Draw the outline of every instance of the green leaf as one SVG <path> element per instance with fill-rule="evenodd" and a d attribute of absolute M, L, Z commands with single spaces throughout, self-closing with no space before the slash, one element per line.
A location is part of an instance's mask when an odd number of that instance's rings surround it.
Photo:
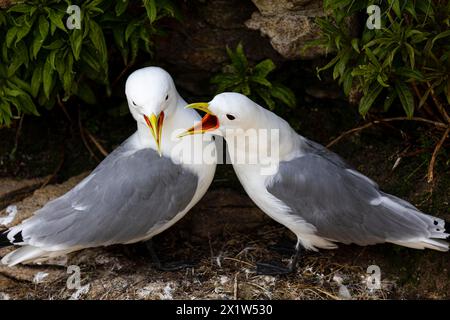
<path fill-rule="evenodd" d="M 450 30 L 446 30 L 446 31 L 440 33 L 433 38 L 432 42 L 433 46 L 434 44 L 437 40 L 442 39 L 446 37 L 449 37 L 450 35 Z"/>
<path fill-rule="evenodd" d="M 345 95 L 348 96 L 351 90 L 353 82 L 353 77 L 351 73 L 351 69 L 347 69 L 344 74 L 342 82 L 343 90 Z"/>
<path fill-rule="evenodd" d="M 296 98 L 294 93 L 288 88 L 283 85 L 277 83 L 272 86 L 272 87 L 270 91 L 271 96 L 272 96 L 276 98 L 285 104 L 289 107 L 293 108 L 296 104 Z"/>
<path fill-rule="evenodd" d="M 319 77 L 320 72 L 326 70 L 330 68 L 335 64 L 337 63 L 340 58 L 339 56 L 336 56 L 324 66 L 320 68 L 317 68 L 316 73 L 317 71 L 317 75 L 319 78 L 320 80 L 320 75 Z"/>
<path fill-rule="evenodd" d="M 114 26 L 113 29 L 113 35 L 115 42 L 116 45 L 121 53 L 124 62 L 124 66 L 128 64 L 128 56 L 129 52 L 128 48 L 125 44 L 124 28 L 122 28 L 119 26 Z"/>
<path fill-rule="evenodd" d="M 70 36 L 70 42 L 73 54 L 76 60 L 79 60 L 80 56 L 83 39 L 81 30 L 75 29 L 70 32 L 72 32 Z"/>
<path fill-rule="evenodd" d="M 65 44 L 65 42 L 63 40 L 59 39 L 54 41 L 50 44 L 42 47 L 49 50 L 53 50 L 62 48 Z"/>
<path fill-rule="evenodd" d="M 28 94 L 24 94 L 17 97 L 20 102 L 20 109 L 26 113 L 36 115 L 34 116 L 39 116 L 39 114 L 34 103 Z"/>
<path fill-rule="evenodd" d="M 418 105 L 418 108 L 421 108 L 426 102 L 426 101 L 428 98 L 432 88 L 431 86 L 430 88 L 428 88 L 422 96 Z"/>
<path fill-rule="evenodd" d="M 100 73 L 101 71 L 101 66 L 96 58 L 87 51 L 82 53 L 84 54 L 81 56 L 81 60 L 86 63 L 89 67 L 97 73 Z"/>
<path fill-rule="evenodd" d="M 272 60 L 270 59 L 266 59 L 256 65 L 253 69 L 253 75 L 260 78 L 264 78 L 276 68 L 276 67 Z"/>
<path fill-rule="evenodd" d="M 388 77 L 384 75 L 380 73 L 380 74 L 377 75 L 377 80 L 379 84 L 380 84 L 384 87 L 390 87 L 388 86 L 390 85 L 385 82 L 389 79 L 386 78 Z"/>
<path fill-rule="evenodd" d="M 426 79 L 425 78 L 422 73 L 418 70 L 417 69 L 413 69 L 406 67 L 402 67 L 395 69 L 395 73 L 400 76 L 407 78 L 407 82 L 409 80 L 414 80 L 423 81 Z"/>
<path fill-rule="evenodd" d="M 155 2 L 155 0 L 143 0 L 145 9 L 146 9 L 147 15 L 150 22 L 151 23 L 152 23 L 156 20 L 157 14 L 157 10 Z"/>
<path fill-rule="evenodd" d="M 273 86 L 272 85 L 267 79 L 260 77 L 255 76 L 251 76 L 250 79 L 251 82 L 259 84 L 269 88 Z"/>
<path fill-rule="evenodd" d="M 414 68 L 415 64 L 415 58 L 414 49 L 410 44 L 406 43 L 405 44 L 409 57 L 410 63 L 411 68 Z"/>
<path fill-rule="evenodd" d="M 16 97 L 20 95 L 25 94 L 22 90 L 17 89 L 13 89 L 5 88 L 4 91 L 7 96 Z"/>
<path fill-rule="evenodd" d="M 360 50 L 358 45 L 359 39 L 357 38 L 353 38 L 351 41 L 352 48 L 358 53 L 360 53 Z"/>
<path fill-rule="evenodd" d="M 93 91 L 86 83 L 86 82 L 80 82 L 79 84 L 78 91 L 76 95 L 82 100 L 87 103 L 90 104 L 94 104 L 96 103 L 96 99 L 95 95 Z"/>
<path fill-rule="evenodd" d="M 7 31 L 6 38 L 6 44 L 8 48 L 10 48 L 12 43 L 16 37 L 19 29 L 16 27 L 12 27 Z"/>
<path fill-rule="evenodd" d="M 121 16 L 126 10 L 128 6 L 129 2 L 129 0 L 117 0 L 115 8 L 116 16 Z"/>
<path fill-rule="evenodd" d="M 210 82 L 213 84 L 219 85 L 218 86 L 216 93 L 221 93 L 229 89 L 238 85 L 242 80 L 241 78 L 236 75 L 232 74 L 218 74 L 212 78 Z"/>
<path fill-rule="evenodd" d="M 35 58 L 36 58 L 42 46 L 43 42 L 42 38 L 40 34 L 37 34 L 33 40 L 31 51 L 31 56 Z"/>
<path fill-rule="evenodd" d="M 275 104 L 268 91 L 264 89 L 257 89 L 256 92 L 260 98 L 262 98 L 265 103 L 270 110 L 272 110 L 275 108 Z"/>
<path fill-rule="evenodd" d="M 9 77 L 13 76 L 16 72 L 22 65 L 28 61 L 28 56 L 27 51 L 26 49 L 21 52 L 20 48 L 17 53 L 17 50 L 15 53 L 12 61 L 8 67 L 7 72 L 8 77 Z"/>
<path fill-rule="evenodd" d="M 90 24 L 90 28 L 89 37 L 90 39 L 97 51 L 100 60 L 107 68 L 107 50 L 105 38 L 103 32 L 101 28 L 97 23 L 92 20 L 91 20 L 89 24 Z"/>
<path fill-rule="evenodd" d="M 131 34 L 132 35 L 136 29 L 138 25 L 138 23 L 134 20 L 127 25 L 125 32 L 125 41 L 128 42 L 130 38 Z"/>
<path fill-rule="evenodd" d="M 72 54 L 68 53 L 65 60 L 65 68 L 63 78 L 63 86 L 66 96 L 67 97 L 71 95 L 72 91 L 72 86 L 74 77 L 73 70 L 73 61 L 74 59 Z"/>
<path fill-rule="evenodd" d="M 408 118 L 412 117 L 414 113 L 414 99 L 411 91 L 407 84 L 397 81 L 396 83 L 395 81 L 395 89 L 398 96 L 405 112 Z"/>
<path fill-rule="evenodd" d="M 51 62 L 48 56 L 47 58 L 43 68 L 43 73 L 42 77 L 43 81 L 43 85 L 44 93 L 47 99 L 49 99 L 50 95 L 51 88 L 53 83 L 53 73 L 54 71 L 51 65 Z"/>
<path fill-rule="evenodd" d="M 234 51 L 227 47 L 226 49 L 229 57 L 232 63 L 232 65 L 236 70 L 236 71 L 242 75 L 246 74 L 248 66 L 248 62 L 246 56 L 245 56 L 243 47 L 242 43 L 239 43 L 235 51 Z"/>
<path fill-rule="evenodd" d="M 397 95 L 396 91 L 392 90 L 390 90 L 388 94 L 387 94 L 384 102 L 384 106 L 383 107 L 385 112 L 387 112 L 390 108 L 392 104 L 397 96 Z"/>
<path fill-rule="evenodd" d="M 400 7 L 400 3 L 399 0 L 390 0 L 388 1 L 397 16 L 397 17 L 401 18 L 402 16 Z"/>
<path fill-rule="evenodd" d="M 62 21 L 63 18 L 65 14 L 65 12 L 62 12 L 51 9 L 48 9 L 48 17 L 53 25 L 61 30 L 65 31 L 63 32 L 67 32 L 67 31 Z"/>
<path fill-rule="evenodd" d="M 42 40 L 45 40 L 48 34 L 49 28 L 49 23 L 45 17 L 41 15 L 39 18 L 39 31 Z"/>
<path fill-rule="evenodd" d="M 359 112 L 364 118 L 367 113 L 381 92 L 383 88 L 381 85 L 377 83 L 377 84 L 368 91 L 361 99 L 359 105 Z"/>
<path fill-rule="evenodd" d="M 365 47 L 365 53 L 368 58 L 376 68 L 381 69 L 381 66 L 377 58 L 371 50 L 367 47 Z"/>
<path fill-rule="evenodd" d="M 239 87 L 240 92 L 245 95 L 248 96 L 252 95 L 251 94 L 251 89 L 248 83 L 246 82 L 242 82 Z"/>
<path fill-rule="evenodd" d="M 20 4 L 15 4 L 7 10 L 9 11 L 7 12 L 27 13 L 28 13 L 32 10 L 31 9 L 30 5 L 26 4 L 18 3 Z"/>
<path fill-rule="evenodd" d="M 37 97 L 42 81 L 43 73 L 43 66 L 42 64 L 38 64 L 35 68 L 31 79 L 31 93 L 33 97 Z"/>

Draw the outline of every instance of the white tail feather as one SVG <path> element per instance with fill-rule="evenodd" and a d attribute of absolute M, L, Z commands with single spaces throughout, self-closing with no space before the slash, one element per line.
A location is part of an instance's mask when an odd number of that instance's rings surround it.
<path fill-rule="evenodd" d="M 17 264 L 22 263 L 30 262 L 44 255 L 47 252 L 39 248 L 31 246 L 24 246 L 4 256 L 1 261 L 2 263 L 11 267 Z"/>
<path fill-rule="evenodd" d="M 445 252 L 449 250 L 449 245 L 450 244 L 445 241 L 432 239 L 421 239 L 423 240 L 407 242 L 405 241 L 388 241 L 390 242 L 399 245 L 411 248 L 418 249 L 426 249 L 424 248 Z"/>

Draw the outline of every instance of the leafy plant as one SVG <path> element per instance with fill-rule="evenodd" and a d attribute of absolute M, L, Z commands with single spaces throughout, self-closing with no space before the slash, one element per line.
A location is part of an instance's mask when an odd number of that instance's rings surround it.
<path fill-rule="evenodd" d="M 276 69 L 275 64 L 269 59 L 264 60 L 253 66 L 250 65 L 244 51 L 242 44 L 240 42 L 234 51 L 227 47 L 227 53 L 232 63 L 225 66 L 222 73 L 218 74 L 212 78 L 211 83 L 217 86 L 217 93 L 228 91 L 239 92 L 257 101 L 264 102 L 272 111 L 276 104 L 275 100 L 290 107 L 294 107 L 296 103 L 296 99 L 294 94 L 290 89 L 278 82 L 271 82 L 268 78 L 269 74 Z"/>
<path fill-rule="evenodd" d="M 51 109 L 59 98 L 63 101 L 76 97 L 89 104 L 95 103 L 97 96 L 92 88 L 92 83 L 105 87 L 107 95 L 111 94 L 109 66 L 116 52 L 120 53 L 125 69 L 133 64 L 140 50 L 151 53 L 151 40 L 159 31 L 156 26 L 157 21 L 166 16 L 177 17 L 177 13 L 172 3 L 166 0 L 144 0 L 137 2 L 126 0 L 107 1 L 103 0 L 34 0 L 13 4 L 7 11 L 0 11 L 0 41 L 1 45 L 0 62 L 0 126 L 10 124 L 12 118 L 16 118 L 25 113 L 38 115 L 38 105 Z M 78 5 L 80 9 L 81 28 L 69 29 L 65 23 L 70 17 L 69 5 Z"/>
<path fill-rule="evenodd" d="M 364 116 L 375 106 L 383 106 L 383 110 L 387 111 L 393 106 L 401 105 L 407 119 L 424 122 L 443 132 L 441 139 L 437 142 L 430 161 L 428 172 L 428 182 L 433 181 L 433 167 L 438 153 L 450 132 L 450 17 L 450 2 L 443 0 L 391 0 L 383 1 L 365 0 L 361 1 L 347 0 L 324 0 L 324 8 L 332 13 L 330 17 L 320 18 L 316 20 L 323 34 L 322 38 L 313 42 L 337 53 L 324 67 L 318 69 L 318 73 L 331 68 L 333 76 L 341 84 L 346 95 L 354 91 L 362 93 L 362 97 L 359 102 L 359 113 Z M 352 37 L 354 26 L 349 24 L 349 17 L 355 14 L 364 14 L 367 19 L 366 9 L 373 4 L 377 4 L 381 10 L 381 29 L 364 28 L 360 34 Z M 404 119 L 402 117 L 383 119 L 387 121 Z M 419 112 L 422 117 L 413 117 Z"/>
<path fill-rule="evenodd" d="M 392 106 L 394 101 L 399 101 L 407 117 L 413 117 L 414 112 L 424 107 L 431 111 L 430 103 L 436 106 L 432 113 L 446 121 L 450 121 L 447 112 L 439 104 L 450 104 L 450 5 L 449 1 L 431 0 L 416 0 L 360 1 L 346 0 L 338 1 L 324 0 L 324 6 L 332 12 L 331 17 L 317 19 L 317 23 L 322 31 L 324 37 L 317 42 L 338 54 L 327 64 L 317 72 L 333 68 L 333 78 L 338 80 L 347 96 L 353 87 L 364 94 L 358 105 L 360 113 L 365 116 L 372 106 L 381 104 L 386 112 Z M 366 8 L 375 2 L 381 9 L 382 28 L 378 30 L 365 27 L 360 35 L 351 37 L 350 26 L 346 18 L 358 12 L 365 12 Z"/>

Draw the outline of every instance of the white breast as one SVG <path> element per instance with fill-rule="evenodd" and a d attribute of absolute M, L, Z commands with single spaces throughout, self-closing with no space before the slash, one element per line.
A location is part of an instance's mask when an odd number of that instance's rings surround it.
<path fill-rule="evenodd" d="M 279 223 L 285 226 L 289 229 L 296 235 L 298 240 L 297 247 L 300 245 L 307 249 L 317 251 L 316 247 L 329 249 L 337 247 L 331 242 L 316 235 L 316 228 L 312 225 L 308 223 L 299 216 L 291 213 L 290 209 L 280 200 L 268 192 L 266 186 L 273 176 L 265 176 L 261 175 L 261 169 L 259 165 L 235 165 L 233 166 L 240 182 L 249 196 L 260 209 L 270 217 Z"/>

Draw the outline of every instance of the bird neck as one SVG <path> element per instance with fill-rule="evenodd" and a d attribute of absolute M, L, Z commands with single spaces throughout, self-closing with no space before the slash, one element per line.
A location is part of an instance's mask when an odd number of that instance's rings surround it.
<path fill-rule="evenodd" d="M 301 142 L 298 135 L 290 126 L 286 121 L 269 111 L 261 108 L 261 110 L 255 118 L 255 124 L 252 128 L 234 135 L 226 136 L 228 148 L 233 165 L 244 166 L 252 165 L 277 164 L 281 161 L 287 161 L 297 156 L 301 149 L 299 145 Z"/>
<path fill-rule="evenodd" d="M 178 95 L 177 103 L 171 109 L 167 110 L 167 114 L 165 114 L 161 136 L 161 151 L 164 156 L 171 157 L 173 148 L 177 146 L 180 147 L 180 144 L 186 143 L 187 139 L 183 138 L 181 139 L 177 138 L 177 135 L 183 132 L 188 128 L 192 126 L 201 119 L 197 112 L 191 109 L 186 109 L 184 108 L 187 104 L 182 97 Z M 155 141 L 147 125 L 143 122 L 137 121 L 137 134 L 139 142 L 138 145 L 142 148 L 151 148 L 157 150 Z"/>

